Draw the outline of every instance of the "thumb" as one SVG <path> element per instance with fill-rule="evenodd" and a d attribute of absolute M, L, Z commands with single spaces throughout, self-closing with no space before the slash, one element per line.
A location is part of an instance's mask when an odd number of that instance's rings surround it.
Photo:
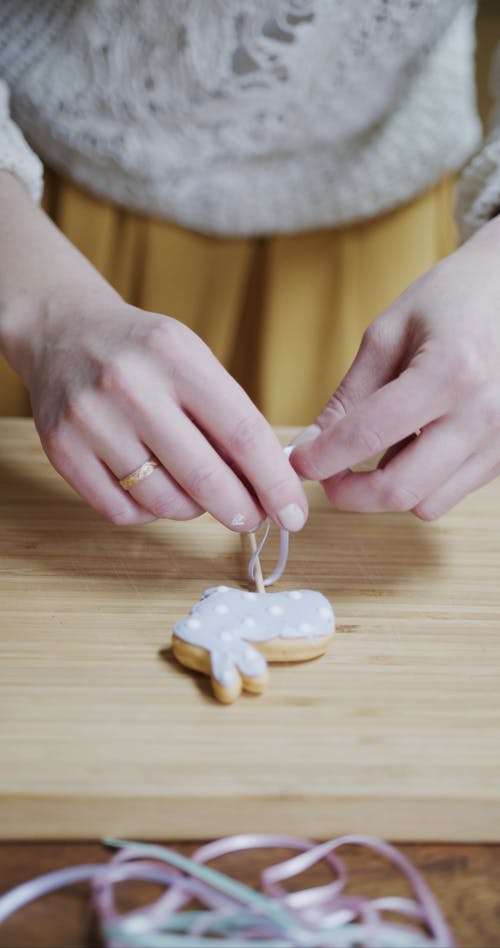
<path fill-rule="evenodd" d="M 404 354 L 407 347 L 405 342 L 407 321 L 399 310 L 394 306 L 376 319 L 364 333 L 358 352 L 351 366 L 339 385 L 313 423 L 302 430 L 293 441 L 294 448 L 290 462 L 299 476 L 314 479 L 315 457 L 320 457 L 323 452 L 324 435 L 343 419 L 356 407 L 371 395 L 397 376 L 403 368 Z"/>

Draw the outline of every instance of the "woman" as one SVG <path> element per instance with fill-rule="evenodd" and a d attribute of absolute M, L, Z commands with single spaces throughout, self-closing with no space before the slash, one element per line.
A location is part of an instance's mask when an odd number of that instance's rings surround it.
<path fill-rule="evenodd" d="M 473 50 L 475 4 L 469 0 L 272 0 L 185 0 L 174 5 L 148 0 L 140 4 L 115 1 L 7 0 L 0 14 L 0 73 L 10 86 L 14 118 L 31 142 L 28 147 L 4 111 L 0 151 L 0 336 L 5 356 L 28 387 L 41 442 L 54 466 L 88 502 L 114 523 L 135 523 L 158 517 L 188 518 L 207 510 L 232 529 L 253 530 L 265 513 L 290 530 L 302 528 L 308 508 L 297 474 L 320 479 L 335 505 L 356 510 L 411 509 L 422 518 L 438 517 L 468 492 L 496 475 L 500 462 L 498 363 L 500 354 L 498 251 L 500 235 L 495 215 L 500 195 L 499 146 L 495 133 L 463 175 L 459 205 L 464 236 L 475 235 L 435 267 L 436 261 L 452 249 L 449 221 L 450 176 L 479 145 L 480 131 L 474 103 Z M 271 422 L 310 421 L 333 387 L 336 391 L 287 463 L 267 421 L 231 375 L 235 374 Z M 38 153 L 58 174 L 48 180 L 47 204 L 58 231 L 35 205 L 42 189 Z M 352 473 L 349 467 L 379 451 L 389 451 L 377 472 Z M 367 320 L 386 307 L 366 332 L 351 369 L 338 386 Z M 104 277 L 74 249 L 76 243 L 99 265 Z M 389 300 L 426 269 L 393 304 Z M 98 197 L 91 197 L 66 182 L 68 178 Z"/>

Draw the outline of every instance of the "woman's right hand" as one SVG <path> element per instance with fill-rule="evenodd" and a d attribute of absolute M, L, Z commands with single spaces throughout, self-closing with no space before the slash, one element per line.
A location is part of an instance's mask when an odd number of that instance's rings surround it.
<path fill-rule="evenodd" d="M 11 176 L 0 172 L 0 207 L 10 212 L 10 227 L 0 226 L 0 336 L 6 356 L 30 388 L 34 418 L 44 449 L 55 468 L 90 505 L 115 524 L 134 524 L 157 518 L 188 519 L 207 511 L 232 530 L 255 530 L 265 515 L 289 530 L 299 530 L 307 518 L 307 502 L 301 485 L 269 424 L 198 336 L 176 320 L 127 305 L 34 206 Z M 128 492 L 118 482 L 152 456 L 160 462 L 160 466 Z"/>
<path fill-rule="evenodd" d="M 266 513 L 287 528 L 298 529 L 298 515 L 306 509 L 302 488 L 268 423 L 199 337 L 177 320 L 129 307 L 119 299 L 83 294 L 79 301 L 53 300 L 34 353 L 30 384 L 34 417 L 45 451 L 56 469 L 93 507 L 114 523 L 127 524 L 155 518 L 188 519 L 207 510 L 229 528 L 254 531 Z M 162 466 L 126 493 L 118 481 L 153 455 Z M 288 506 L 297 505 L 297 521 L 289 517 Z"/>

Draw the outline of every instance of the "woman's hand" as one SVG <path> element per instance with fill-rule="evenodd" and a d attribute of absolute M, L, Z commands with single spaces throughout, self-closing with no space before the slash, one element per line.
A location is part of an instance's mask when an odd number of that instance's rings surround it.
<path fill-rule="evenodd" d="M 305 431 L 291 461 L 300 476 L 321 481 L 330 500 L 340 509 L 367 512 L 408 509 L 423 520 L 433 520 L 449 510 L 463 497 L 500 474 L 500 220 L 493 220 L 470 240 L 417 281 L 370 325 L 352 366 L 314 425 Z M 353 472 L 350 468 L 382 452 L 383 456 L 376 470 Z"/>
<path fill-rule="evenodd" d="M 227 526 L 239 530 L 255 530 L 266 513 L 283 526 L 297 530 L 305 501 L 298 477 L 294 474 L 273 431 L 237 383 L 228 374 L 200 338 L 176 320 L 135 309 L 119 299 L 86 296 L 76 304 L 63 300 L 53 303 L 36 350 L 30 385 L 35 422 L 47 454 L 58 471 L 92 506 L 116 524 L 156 518 L 188 519 L 207 510 Z M 127 494 L 117 482 L 152 456 L 162 465 Z"/>
<path fill-rule="evenodd" d="M 10 224 L 0 236 L 0 308 L 0 335 L 5 353 L 30 389 L 35 422 L 46 452 L 55 468 L 90 505 L 115 524 L 134 524 L 161 517 L 189 519 L 207 510 L 225 525 L 239 531 L 255 530 L 265 514 L 287 529 L 299 530 L 307 517 L 307 502 L 301 485 L 270 426 L 235 380 L 226 372 L 202 340 L 176 320 L 137 309 L 126 304 L 28 200 L 15 180 L 4 174 L 0 176 L 0 201 L 4 212 L 10 213 Z M 161 465 L 127 493 L 118 482 L 153 455 Z"/>

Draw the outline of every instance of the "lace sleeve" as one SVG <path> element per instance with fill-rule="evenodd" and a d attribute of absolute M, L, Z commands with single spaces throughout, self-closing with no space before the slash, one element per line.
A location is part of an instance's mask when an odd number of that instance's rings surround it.
<path fill-rule="evenodd" d="M 491 73 L 491 88 L 495 103 L 492 112 L 489 132 L 480 151 L 466 167 L 462 174 L 459 184 L 457 202 L 457 220 L 461 237 L 465 240 L 484 224 L 500 212 L 500 44 L 498 44 L 493 59 Z"/>
<path fill-rule="evenodd" d="M 0 169 L 12 172 L 25 186 L 30 196 L 34 201 L 39 202 L 42 194 L 43 174 L 42 162 L 28 146 L 20 130 L 10 118 L 9 107 L 9 95 L 7 85 L 0 79 Z"/>

